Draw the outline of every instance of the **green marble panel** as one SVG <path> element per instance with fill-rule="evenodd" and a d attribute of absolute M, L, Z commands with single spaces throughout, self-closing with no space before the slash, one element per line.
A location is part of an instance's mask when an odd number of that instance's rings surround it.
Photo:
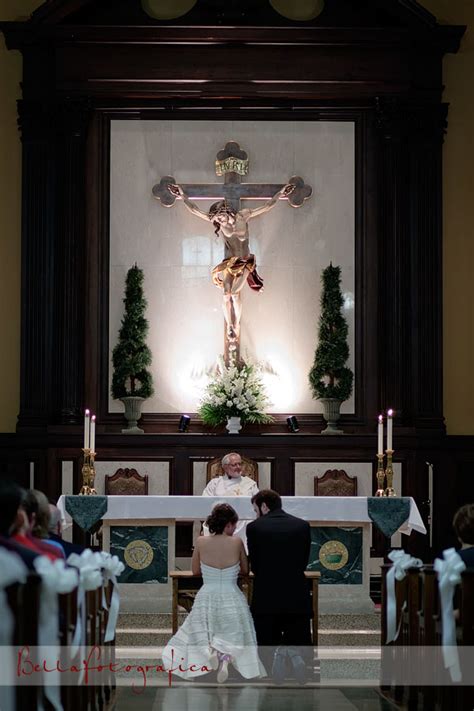
<path fill-rule="evenodd" d="M 307 569 L 311 571 L 317 571 L 321 573 L 320 584 L 335 584 L 362 585 L 362 543 L 363 539 L 362 532 L 362 527 L 345 528 L 329 527 L 311 527 L 311 544 L 310 561 Z"/>
<path fill-rule="evenodd" d="M 110 530 L 110 551 L 112 555 L 117 555 L 124 564 L 126 568 L 117 580 L 121 583 L 168 583 L 168 526 L 112 526 Z"/>

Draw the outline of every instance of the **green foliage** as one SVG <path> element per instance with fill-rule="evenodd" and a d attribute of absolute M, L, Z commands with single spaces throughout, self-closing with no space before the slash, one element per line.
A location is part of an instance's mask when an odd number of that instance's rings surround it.
<path fill-rule="evenodd" d="M 114 349 L 112 358 L 114 370 L 111 391 L 113 397 L 117 399 L 129 396 L 134 396 L 146 398 L 153 394 L 152 375 L 147 369 L 152 359 L 151 352 L 145 342 L 148 329 L 148 323 L 144 315 L 147 303 L 143 295 L 143 285 L 144 275 L 142 270 L 135 265 L 127 272 L 124 303 L 125 309 L 120 328 L 118 342 Z"/>
<path fill-rule="evenodd" d="M 229 416 L 239 416 L 242 422 L 247 422 L 261 424 L 272 422 L 273 418 L 263 411 L 268 403 L 263 383 L 260 378 L 258 370 L 254 365 L 243 363 L 238 364 L 230 363 L 227 367 L 222 358 L 217 373 L 208 385 L 198 412 L 204 423 L 211 426 L 216 426 L 227 421 Z"/>
<path fill-rule="evenodd" d="M 309 374 L 310 383 L 314 398 L 336 398 L 342 401 L 347 400 L 352 393 L 353 373 L 345 365 L 349 355 L 349 347 L 347 342 L 348 330 L 348 325 L 342 313 L 343 299 L 340 287 L 341 267 L 333 267 L 331 263 L 322 273 L 321 312 L 319 322 L 319 337 L 313 366 Z"/>

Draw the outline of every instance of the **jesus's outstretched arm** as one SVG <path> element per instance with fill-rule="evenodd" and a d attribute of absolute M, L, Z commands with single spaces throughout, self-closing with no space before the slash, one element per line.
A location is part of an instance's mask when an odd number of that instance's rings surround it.
<path fill-rule="evenodd" d="M 180 185 L 176 184 L 169 184 L 168 187 L 169 190 L 173 195 L 181 197 L 186 208 L 193 214 L 209 222 L 210 220 L 208 213 L 203 211 L 199 208 L 191 201 L 183 190 Z"/>

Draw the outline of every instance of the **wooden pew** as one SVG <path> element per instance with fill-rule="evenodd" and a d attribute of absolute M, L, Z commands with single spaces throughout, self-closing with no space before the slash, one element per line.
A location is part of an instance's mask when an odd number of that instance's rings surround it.
<path fill-rule="evenodd" d="M 442 623 L 436 574 L 432 566 L 424 566 L 422 570 L 416 569 L 409 570 L 403 581 L 395 581 L 396 617 L 400 631 L 396 640 L 387 646 L 386 614 L 387 596 L 386 576 L 391 565 L 383 565 L 382 570 L 382 676 L 381 691 L 404 708 L 434 710 L 474 708 L 474 688 L 468 686 L 451 684 L 448 671 L 444 669 L 442 654 Z M 458 611 L 456 630 L 458 646 L 474 646 L 474 570 L 463 572 L 461 584 L 456 595 Z M 418 670 L 429 670 L 437 684 L 424 686 L 413 683 L 406 685 L 406 676 L 397 679 L 396 670 L 406 668 L 416 681 Z M 472 679 L 472 669 L 461 666 L 463 681 Z M 416 648 L 419 654 L 409 652 L 410 646 Z"/>
<path fill-rule="evenodd" d="M 41 579 L 38 575 L 31 573 L 24 584 L 19 583 L 9 586 L 6 591 L 9 606 L 13 614 L 15 622 L 12 645 L 19 649 L 25 646 L 34 647 L 38 646 L 38 638 Z M 42 691 L 40 686 L 29 686 L 17 685 L 16 690 L 16 709 L 21 710 L 26 709 L 33 711 L 40 708 Z"/>
<path fill-rule="evenodd" d="M 410 568 L 402 581 L 395 580 L 396 628 L 399 632 L 397 638 L 387 645 L 386 617 L 387 613 L 387 575 L 392 565 L 382 565 L 382 572 L 382 658 L 382 678 L 385 682 L 382 687 L 384 693 L 394 699 L 396 703 L 410 709 L 418 709 L 420 701 L 421 685 L 416 683 L 416 679 L 420 678 L 423 661 L 421 646 L 424 633 L 424 619 L 423 610 L 425 606 L 424 598 L 426 594 L 423 572 L 418 568 Z M 428 611 L 427 628 L 428 632 L 433 638 L 435 621 L 432 613 Z M 407 677 L 411 677 L 412 683 L 407 685 Z"/>

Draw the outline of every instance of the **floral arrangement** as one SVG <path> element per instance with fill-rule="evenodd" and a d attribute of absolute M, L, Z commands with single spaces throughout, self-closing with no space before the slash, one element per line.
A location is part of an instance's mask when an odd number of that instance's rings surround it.
<path fill-rule="evenodd" d="M 261 424 L 272 422 L 273 418 L 264 411 L 269 402 L 257 366 L 245 363 L 226 365 L 221 358 L 216 374 L 207 387 L 198 412 L 204 423 L 208 425 L 215 426 L 226 422 L 229 417 L 235 416 L 240 417 L 242 422 L 247 422 Z"/>

